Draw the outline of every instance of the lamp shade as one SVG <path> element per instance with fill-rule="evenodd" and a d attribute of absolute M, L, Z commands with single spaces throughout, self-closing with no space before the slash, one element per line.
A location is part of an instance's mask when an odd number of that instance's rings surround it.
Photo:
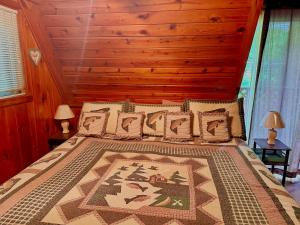
<path fill-rule="evenodd" d="M 56 111 L 55 118 L 57 120 L 62 120 L 69 119 L 74 117 L 74 115 L 70 107 L 68 106 L 70 105 L 59 105 Z"/>
<path fill-rule="evenodd" d="M 271 129 L 272 128 L 284 128 L 285 126 L 284 122 L 283 121 L 279 112 L 274 111 L 270 111 L 267 115 L 264 122 L 264 127 L 267 128 Z"/>

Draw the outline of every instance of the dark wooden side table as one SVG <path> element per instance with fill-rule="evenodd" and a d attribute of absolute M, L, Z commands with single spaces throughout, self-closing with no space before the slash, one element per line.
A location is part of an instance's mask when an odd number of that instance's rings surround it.
<path fill-rule="evenodd" d="M 48 143 L 50 150 L 52 150 L 56 147 L 64 142 L 73 136 L 76 132 L 74 131 L 70 131 L 69 133 L 65 134 L 61 133 L 63 132 L 58 132 L 54 134 L 49 136 L 48 139 Z"/>
<path fill-rule="evenodd" d="M 266 165 L 271 165 L 271 172 L 274 173 L 274 167 L 277 166 L 282 166 L 284 167 L 282 180 L 282 185 L 285 186 L 285 183 L 287 171 L 289 156 L 291 149 L 279 140 L 276 139 L 276 141 L 274 145 L 270 145 L 267 143 L 267 139 L 257 138 L 255 139 L 254 140 L 254 144 L 253 149 L 257 156 L 261 158 L 262 162 Z M 257 148 L 257 144 L 259 147 L 261 148 Z"/>

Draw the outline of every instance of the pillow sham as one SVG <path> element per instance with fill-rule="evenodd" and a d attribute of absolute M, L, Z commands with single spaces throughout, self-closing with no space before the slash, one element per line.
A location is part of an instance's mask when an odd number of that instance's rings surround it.
<path fill-rule="evenodd" d="M 104 136 L 107 123 L 107 120 L 109 116 L 109 113 L 107 112 L 84 112 L 82 115 L 81 122 L 79 125 L 78 135 L 81 136 L 86 136 L 99 137 Z"/>
<path fill-rule="evenodd" d="M 164 134 L 164 117 L 165 113 L 170 112 L 178 112 L 182 111 L 183 107 L 182 105 L 172 105 L 150 104 L 143 104 L 131 103 L 130 106 L 130 111 L 135 112 L 144 112 L 145 114 L 145 118 L 143 126 L 143 134 L 151 136 L 163 136 Z"/>
<path fill-rule="evenodd" d="M 229 131 L 228 126 L 228 118 L 229 112 L 221 113 L 216 112 L 211 113 L 207 113 L 207 112 L 203 113 L 199 112 L 198 114 L 199 122 L 200 138 L 202 141 L 211 142 L 227 142 L 231 140 Z"/>
<path fill-rule="evenodd" d="M 168 100 L 163 99 L 162 102 L 163 105 L 182 105 L 184 104 L 183 100 L 182 102 L 177 101 L 179 102 L 176 101 Z"/>
<path fill-rule="evenodd" d="M 132 112 L 132 113 L 119 112 L 118 115 L 116 134 L 115 138 L 118 139 L 141 139 L 142 137 L 142 132 L 145 115 L 144 112 L 140 112 L 136 113 Z"/>
<path fill-rule="evenodd" d="M 127 111 L 128 102 L 87 102 L 83 104 L 79 121 L 78 125 L 82 124 L 82 116 L 84 112 L 108 112 L 111 114 L 110 115 L 107 122 L 106 133 L 113 134 L 115 134 L 116 129 L 117 125 L 118 111 L 122 111 L 123 112 Z"/>
<path fill-rule="evenodd" d="M 177 141 L 189 141 L 193 139 L 192 134 L 192 116 L 193 116 L 192 112 L 169 112 L 165 114 L 164 140 Z"/>
<path fill-rule="evenodd" d="M 205 112 L 209 111 L 212 112 L 221 111 L 219 112 L 225 111 L 229 111 L 229 119 L 228 121 L 229 131 L 232 137 L 242 138 L 240 139 L 246 140 L 246 136 L 243 105 L 243 100 L 241 97 L 240 99 L 231 101 L 220 101 L 198 100 L 186 100 L 185 105 L 187 111 L 192 111 L 194 115 L 193 129 L 193 133 L 195 136 L 199 136 L 200 132 L 198 124 L 199 119 L 198 118 L 198 112 Z"/>

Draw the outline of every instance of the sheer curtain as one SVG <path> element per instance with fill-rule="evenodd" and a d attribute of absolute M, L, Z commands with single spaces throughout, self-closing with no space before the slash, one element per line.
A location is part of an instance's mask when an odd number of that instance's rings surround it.
<path fill-rule="evenodd" d="M 270 23 L 265 46 L 263 53 L 261 69 L 259 75 L 253 111 L 250 138 L 251 145 L 254 137 L 267 137 L 267 129 L 262 126 L 262 121 L 267 112 L 272 110 L 280 112 L 285 123 L 286 127 L 283 129 L 278 129 L 278 138 L 288 145 L 292 148 L 292 152 L 290 156 L 290 163 L 289 172 L 297 172 L 300 154 L 300 10 L 273 10 L 271 13 Z"/>

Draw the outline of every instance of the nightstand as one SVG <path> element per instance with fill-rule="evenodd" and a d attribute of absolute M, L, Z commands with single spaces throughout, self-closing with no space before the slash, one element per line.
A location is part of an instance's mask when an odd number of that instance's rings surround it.
<path fill-rule="evenodd" d="M 255 139 L 254 140 L 254 144 L 253 149 L 256 154 L 262 161 L 265 165 L 271 165 L 271 172 L 274 173 L 274 167 L 277 166 L 282 166 L 284 167 L 282 180 L 282 184 L 284 187 L 285 183 L 287 170 L 289 157 L 289 152 L 290 154 L 291 149 L 279 140 L 276 139 L 276 141 L 274 145 L 270 145 L 267 143 L 267 139 L 257 138 Z M 257 144 L 259 147 L 261 148 L 257 148 Z"/>
<path fill-rule="evenodd" d="M 73 131 L 68 132 L 70 133 L 64 134 L 62 132 L 58 132 L 54 134 L 49 136 L 48 139 L 48 143 L 50 150 L 52 150 L 73 136 L 77 132 Z"/>

